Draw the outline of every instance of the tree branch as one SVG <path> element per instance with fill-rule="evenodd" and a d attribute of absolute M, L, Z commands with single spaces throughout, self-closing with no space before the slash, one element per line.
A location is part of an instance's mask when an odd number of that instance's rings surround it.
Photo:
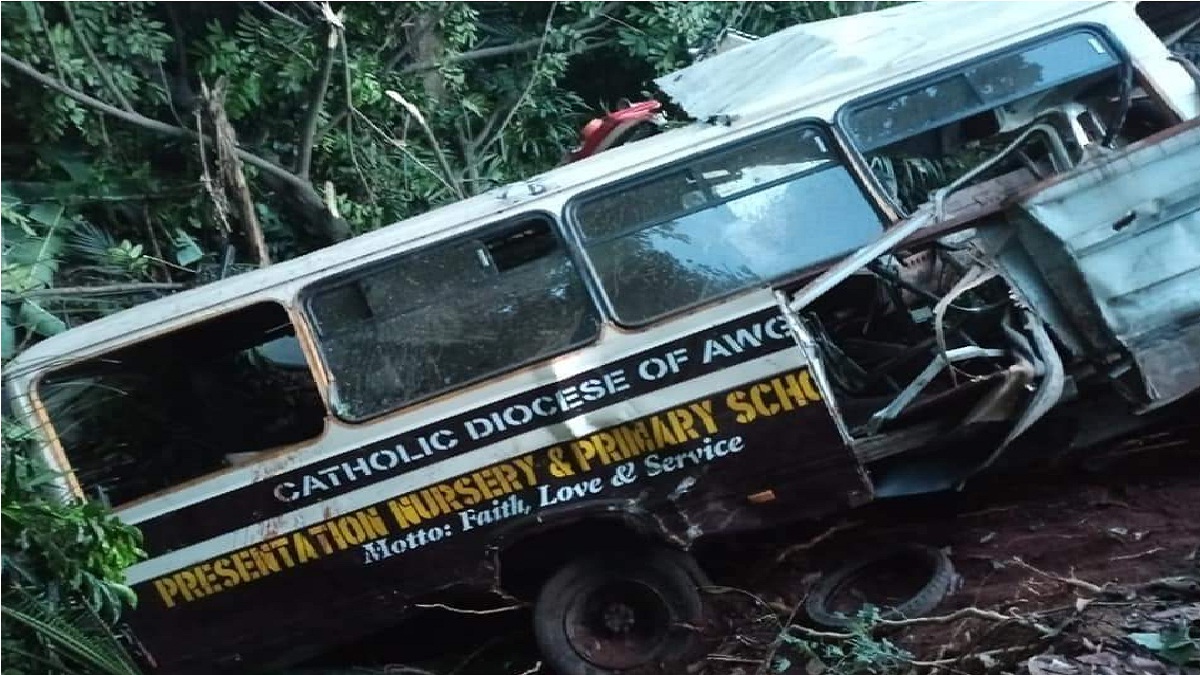
<path fill-rule="evenodd" d="M 126 122 L 169 137 L 212 143 L 212 139 L 201 136 L 189 130 L 161 122 L 135 112 L 125 111 L 74 89 L 57 79 L 41 72 L 23 61 L 4 53 L 0 53 L 0 63 L 12 68 L 45 86 L 87 106 Z M 243 161 L 259 169 L 279 182 L 295 189 L 303 204 L 308 207 L 317 208 L 329 215 L 323 201 L 311 183 L 290 172 L 284 168 L 238 147 L 235 152 Z M 349 226 L 342 219 L 334 217 L 322 225 L 326 235 L 334 242 L 343 240 L 350 237 Z"/>
<path fill-rule="evenodd" d="M 146 282 L 142 283 L 114 284 L 110 285 L 69 287 L 36 289 L 20 292 L 5 292 L 12 299 L 22 299 L 40 297 L 54 297 L 76 295 L 102 295 L 136 293 L 161 290 L 178 290 L 184 288 L 185 284 L 177 282 Z"/>
<path fill-rule="evenodd" d="M 544 43 L 544 36 L 502 45 L 482 48 L 453 55 L 441 60 L 406 65 L 401 71 L 402 75 L 416 73 L 446 65 L 497 57 L 536 50 Z M 584 36 L 601 30 L 605 21 L 609 19 L 607 14 L 625 3 L 622 2 L 610 2 L 602 6 L 595 17 L 589 17 L 568 26 L 568 28 L 579 31 Z M 400 52 L 388 62 L 385 70 L 390 70 L 395 67 L 404 53 Z"/>
<path fill-rule="evenodd" d="M 294 25 L 301 28 L 307 29 L 310 27 L 296 18 L 292 17 L 270 5 L 269 3 L 261 0 L 256 0 L 256 4 L 261 6 L 273 15 Z"/>
<path fill-rule="evenodd" d="M 187 130 L 152 119 L 135 112 L 125 111 L 74 89 L 57 79 L 41 72 L 23 61 L 4 53 L 0 53 L 0 63 L 13 68 L 47 87 L 101 112 L 158 133 L 179 138 L 195 138 L 195 134 Z"/>
<path fill-rule="evenodd" d="M 404 141 L 393 138 L 359 110 L 354 109 L 352 113 L 364 122 L 377 134 L 384 140 L 403 154 L 420 168 L 424 170 L 440 182 L 453 193 L 458 193 L 458 188 L 447 180 L 447 178 L 424 162 L 407 148 Z"/>
<path fill-rule="evenodd" d="M 449 64 L 467 62 L 531 51 L 544 44 L 543 37 L 538 37 L 509 44 L 482 48 L 458 54 L 439 60 L 410 64 L 401 69 L 401 75 L 415 74 Z M 607 15 L 625 3 L 620 1 L 615 1 L 604 4 L 595 17 L 591 17 L 567 26 L 580 32 L 581 36 L 591 35 L 603 29 L 606 21 L 612 18 Z M 349 111 L 343 109 L 335 113 L 326 125 L 317 132 L 317 138 L 321 138 L 332 129 L 337 127 Z M 409 52 L 402 48 L 385 61 L 381 69 L 384 73 L 392 71 Z M 589 51 L 606 43 L 601 43 L 584 47 L 582 51 Z"/>
<path fill-rule="evenodd" d="M 462 150 L 464 164 L 467 171 L 466 186 L 468 194 L 475 195 L 480 193 L 481 176 L 479 169 L 479 164 L 476 160 L 474 153 L 474 145 L 461 119 L 457 125 L 459 143 Z"/>
<path fill-rule="evenodd" d="M 451 64 L 497 57 L 535 50 L 541 42 L 541 38 L 532 38 L 527 40 L 509 44 L 483 48 L 452 55 L 439 61 L 435 61 L 410 64 L 401 69 L 401 74 L 405 75 L 422 72 Z"/>
<path fill-rule="evenodd" d="M 544 29 L 538 45 L 537 53 L 534 59 L 531 76 L 526 86 L 503 120 L 489 139 L 484 141 L 478 155 L 485 155 L 493 144 L 501 138 L 504 130 L 512 120 L 517 112 L 531 92 L 539 77 L 540 73 L 539 68 L 547 39 L 552 26 L 552 22 L 557 5 L 557 1 L 551 6 L 546 19 Z"/>
<path fill-rule="evenodd" d="M 132 105 L 117 86 L 107 68 L 101 63 L 78 24 L 72 6 L 72 2 L 64 2 L 63 7 L 69 24 L 73 33 L 105 84 L 126 111 L 133 111 Z"/>
<path fill-rule="evenodd" d="M 450 7 L 450 3 L 441 3 L 436 9 L 423 16 L 423 20 L 418 20 L 413 22 L 414 29 L 405 31 L 406 47 L 395 52 L 385 63 L 383 71 L 391 71 L 405 55 L 411 55 L 415 53 L 411 48 L 421 44 L 429 32 L 436 28 L 444 18 Z"/>
<path fill-rule="evenodd" d="M 346 120 L 347 146 L 350 159 L 367 194 L 373 205 L 377 202 L 375 194 L 358 160 L 355 147 L 353 116 L 347 116 Z M 353 105 L 353 99 L 352 82 L 348 49 L 348 41 L 343 33 L 341 47 L 344 70 L 344 85 L 347 109 L 356 111 Z M 341 30 L 340 26 L 334 26 L 333 31 Z"/>
<path fill-rule="evenodd" d="M 470 142 L 473 150 L 486 140 L 501 117 L 502 109 L 497 107 L 489 116 L 479 134 L 473 138 Z"/>
<path fill-rule="evenodd" d="M 443 149 L 432 129 L 418 108 L 397 92 L 390 90 L 385 90 L 385 94 L 394 101 L 400 104 L 416 122 L 425 134 L 445 178 L 444 182 L 452 188 L 460 200 L 466 197 L 460 180 L 451 167 Z M 351 108 L 353 112 L 362 114 L 355 109 Z"/>
<path fill-rule="evenodd" d="M 331 79 L 332 68 L 336 55 L 336 49 L 339 36 L 337 26 L 330 25 L 324 54 L 312 87 L 312 94 L 302 127 L 296 165 L 296 173 L 300 178 L 308 180 L 310 172 L 313 146 L 316 140 L 318 120 Z"/>

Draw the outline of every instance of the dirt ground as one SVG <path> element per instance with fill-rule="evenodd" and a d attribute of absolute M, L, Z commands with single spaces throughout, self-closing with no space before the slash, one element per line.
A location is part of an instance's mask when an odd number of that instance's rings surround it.
<path fill-rule="evenodd" d="M 955 493 L 872 505 L 842 518 L 761 533 L 700 548 L 696 554 L 716 586 L 708 591 L 711 619 L 703 629 L 704 647 L 687 671 L 692 675 L 846 675 L 850 673 L 1007 673 L 1037 675 L 1200 675 L 1200 662 L 1179 666 L 1132 642 L 1129 634 L 1157 635 L 1175 625 L 1200 644 L 1200 426 L 1153 435 L 1109 447 L 1102 456 L 1085 464 L 1002 476 Z M 809 621 L 802 603 L 822 573 L 893 542 L 917 542 L 947 551 L 957 574 L 955 589 L 931 613 L 937 622 L 874 628 L 866 641 L 815 638 L 813 632 L 840 632 Z M 396 646 L 406 653 L 405 665 L 379 671 L 416 675 L 531 674 L 544 672 L 532 640 L 527 610 L 493 616 L 467 617 L 430 612 Z M 829 645 L 868 655 L 866 664 L 827 655 Z M 990 614 L 985 618 L 959 615 L 977 610 Z M 887 661 L 888 654 L 902 654 L 899 660 Z"/>
<path fill-rule="evenodd" d="M 748 591 L 754 598 L 732 591 L 722 611 L 707 661 L 692 672 L 716 673 L 762 673 L 765 657 L 775 654 L 765 668 L 808 662 L 808 673 L 823 672 L 795 644 L 774 640 L 780 624 L 763 616 L 771 614 L 824 631 L 837 631 L 809 623 L 802 608 L 791 614 L 823 572 L 892 542 L 918 542 L 946 550 L 958 575 L 957 588 L 932 613 L 942 617 L 970 607 L 1020 617 L 1033 617 L 1054 635 L 1048 637 L 1020 623 L 975 618 L 887 629 L 883 635 L 918 661 L 942 661 L 942 665 L 925 668 L 930 672 L 1028 672 L 1038 675 L 1200 672 L 1200 668 L 1173 669 L 1170 663 L 1153 663 L 1153 653 L 1133 646 L 1126 635 L 1160 629 L 1173 618 L 1188 622 L 1192 638 L 1200 636 L 1200 588 L 1196 581 L 1144 586 L 1167 577 L 1200 578 L 1200 426 L 1179 432 L 1140 438 L 1108 449 L 1103 462 L 998 478 L 957 493 L 903 503 L 877 504 L 844 520 L 807 529 L 772 533 L 757 540 L 704 552 L 716 583 Z M 981 660 L 968 655 L 1008 650 Z M 1083 668 L 1069 657 L 1084 655 Z M 788 672 L 806 672 L 795 665 Z"/>

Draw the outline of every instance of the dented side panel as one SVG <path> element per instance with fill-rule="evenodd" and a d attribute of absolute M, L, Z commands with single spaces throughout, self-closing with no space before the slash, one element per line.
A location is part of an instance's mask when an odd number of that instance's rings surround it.
<path fill-rule="evenodd" d="M 1190 122 L 1155 139 L 1089 162 L 1021 202 L 1014 214 L 1016 250 L 999 256 L 1005 271 L 1080 358 L 1105 364 L 1116 381 L 1133 379 L 1124 391 L 1146 410 L 1162 406 L 1200 388 L 1200 180 L 1200 123 Z"/>

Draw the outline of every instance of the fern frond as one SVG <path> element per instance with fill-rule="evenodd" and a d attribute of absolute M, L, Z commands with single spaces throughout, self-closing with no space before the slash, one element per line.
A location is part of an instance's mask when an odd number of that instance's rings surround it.
<path fill-rule="evenodd" d="M 60 657 L 80 667 L 76 672 L 100 675 L 140 675 L 139 671 L 122 646 L 93 611 L 85 607 L 74 610 L 58 607 L 50 607 L 34 598 L 26 596 L 19 598 L 6 598 L 5 604 L 0 609 L 6 619 L 17 622 L 30 630 Z"/>

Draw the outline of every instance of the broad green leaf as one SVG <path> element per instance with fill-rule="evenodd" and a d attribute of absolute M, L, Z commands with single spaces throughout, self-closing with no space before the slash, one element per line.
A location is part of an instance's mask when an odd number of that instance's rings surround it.
<path fill-rule="evenodd" d="M 179 265 L 186 266 L 196 262 L 200 260 L 204 257 L 204 253 L 192 237 L 183 230 L 177 228 L 172 241 L 175 259 Z"/>
<path fill-rule="evenodd" d="M 49 226 L 53 228 L 58 225 L 62 218 L 65 208 L 61 203 L 39 203 L 30 209 L 28 215 L 32 220 Z"/>
<path fill-rule="evenodd" d="M 43 336 L 51 336 L 65 331 L 67 327 L 63 321 L 31 300 L 25 300 L 19 309 L 18 316 L 21 324 L 29 330 Z"/>

